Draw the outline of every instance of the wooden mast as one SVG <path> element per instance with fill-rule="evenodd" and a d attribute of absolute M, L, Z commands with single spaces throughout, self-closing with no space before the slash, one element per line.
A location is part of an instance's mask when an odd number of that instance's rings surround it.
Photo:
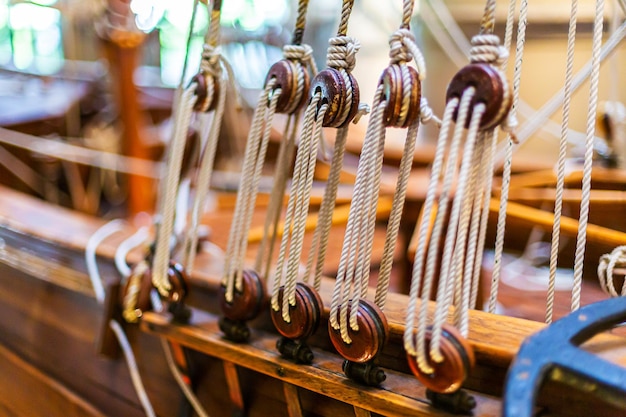
<path fill-rule="evenodd" d="M 140 50 L 146 35 L 134 26 L 134 18 L 130 9 L 130 0 L 108 0 L 107 12 L 101 23 L 100 35 L 111 76 L 111 82 L 116 100 L 123 131 L 121 151 L 124 155 L 140 159 L 149 159 L 151 155 L 144 139 L 145 133 L 141 110 L 138 100 L 137 88 L 134 83 L 133 76 L 140 57 Z M 153 180 L 135 175 L 128 175 L 128 194 L 127 209 L 130 216 L 143 211 L 150 212 L 154 210 L 155 195 Z"/>

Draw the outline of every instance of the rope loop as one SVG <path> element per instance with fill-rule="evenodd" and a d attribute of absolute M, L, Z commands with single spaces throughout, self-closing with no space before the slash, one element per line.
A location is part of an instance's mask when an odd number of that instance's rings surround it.
<path fill-rule="evenodd" d="M 403 62 L 409 62 L 414 59 L 416 64 L 420 80 L 424 80 L 426 76 L 426 68 L 424 56 L 417 45 L 413 33 L 407 28 L 400 28 L 391 35 L 389 43 L 390 47 L 390 51 L 389 54 L 392 64 L 397 64 Z"/>
<path fill-rule="evenodd" d="M 210 75 L 214 77 L 220 77 L 222 72 L 222 68 L 220 64 L 223 60 L 221 52 L 221 48 L 218 46 L 214 46 L 205 43 L 203 46 L 203 50 L 201 55 L 201 59 L 200 68 L 202 72 Z"/>
<path fill-rule="evenodd" d="M 499 67 L 507 60 L 509 53 L 507 49 L 500 45 L 500 40 L 497 35 L 489 34 L 478 34 L 473 37 L 471 41 L 472 47 L 470 50 L 470 61 L 473 63 L 485 63 L 495 65 Z"/>
<path fill-rule="evenodd" d="M 313 49 L 310 45 L 306 44 L 297 45 L 293 44 L 288 44 L 283 47 L 283 56 L 287 59 L 306 62 L 312 58 Z"/>
<path fill-rule="evenodd" d="M 619 246 L 613 250 L 610 254 L 606 254 L 601 256 L 597 270 L 598 277 L 602 290 L 607 294 L 613 297 L 624 296 L 626 295 L 626 275 L 624 278 L 624 283 L 620 293 L 617 292 L 614 283 L 614 269 L 617 267 L 622 267 L 626 266 L 626 246 Z M 620 271 L 620 275 L 624 275 L 624 273 Z"/>
<path fill-rule="evenodd" d="M 327 53 L 327 66 L 337 69 L 344 69 L 349 72 L 353 70 L 356 64 L 356 55 L 360 48 L 360 42 L 356 38 L 345 36 L 337 36 L 329 39 L 329 47 Z"/>
<path fill-rule="evenodd" d="M 420 123 L 425 124 L 433 122 L 440 128 L 442 124 L 441 118 L 440 120 L 434 113 L 432 109 L 429 105 L 426 97 L 422 96 L 420 102 Z"/>

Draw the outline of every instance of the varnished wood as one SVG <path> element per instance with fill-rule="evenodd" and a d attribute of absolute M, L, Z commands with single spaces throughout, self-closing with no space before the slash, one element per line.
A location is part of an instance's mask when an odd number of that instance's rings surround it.
<path fill-rule="evenodd" d="M 85 291 L 89 286 L 83 259 L 84 246 L 88 238 L 103 222 L 74 212 L 48 206 L 34 199 L 4 189 L 0 201 L 0 235 L 4 243 L 1 253 L 29 246 L 29 263 L 17 262 L 15 267 L 29 271 L 48 270 L 53 277 L 41 273 L 33 277 L 23 277 L 17 272 L 2 276 L 0 312 L 6 320 L 2 321 L 2 334 L 10 335 L 9 339 L 0 336 L 0 342 L 42 356 L 42 343 L 52 337 L 52 332 L 38 330 L 36 339 L 30 339 L 22 323 L 30 316 L 34 321 L 61 327 L 67 317 L 87 317 L 82 311 L 73 309 L 87 304 L 92 318 L 98 311 L 91 291 Z M 476 354 L 477 366 L 467 383 L 470 387 L 493 394 L 498 394 L 506 368 L 524 338 L 544 325 L 539 323 L 471 311 L 468 340 Z M 375 396 L 368 409 L 385 410 L 390 392 L 396 393 L 404 399 L 403 390 L 411 387 L 412 396 L 419 405 L 424 398 L 423 387 L 412 378 L 406 379 L 408 368 L 403 360 L 402 341 L 406 296 L 390 293 L 385 311 L 390 326 L 390 341 L 380 357 L 380 362 L 387 370 L 388 377 L 383 386 L 385 395 Z M 235 362 L 249 346 L 236 346 L 222 339 L 215 323 L 200 332 L 200 339 L 196 327 L 171 325 L 165 318 L 160 318 L 168 332 L 182 332 L 187 345 L 201 351 L 206 349 L 205 335 L 222 350 L 211 351 L 210 355 L 220 360 L 228 360 L 273 378 L 278 369 L 296 365 L 280 359 L 275 349 L 276 334 L 264 341 L 264 356 L 258 365 L 243 357 L 248 365 Z M 220 284 L 220 273 L 204 254 L 200 255 L 192 278 L 189 302 L 206 310 L 216 309 L 216 297 Z M 313 367 L 298 367 L 300 378 L 310 377 L 322 365 L 331 370 L 331 378 L 347 390 L 338 400 L 359 406 L 362 388 L 348 382 L 341 374 L 341 361 L 339 357 L 324 350 L 315 349 L 317 357 Z M 619 362 L 626 356 L 622 337 L 603 336 L 591 342 L 590 348 L 601 352 L 603 357 Z M 93 323 L 86 322 L 85 327 L 63 334 L 60 339 L 80 337 L 82 354 L 72 356 L 81 364 L 85 363 L 85 349 L 93 354 Z M 97 250 L 103 260 L 111 259 L 119 241 L 133 232 L 129 230 L 105 241 Z M 62 370 L 69 359 L 52 352 L 45 352 L 45 369 L 53 363 L 53 369 Z M 327 306 L 331 298 L 334 280 L 323 279 L 320 293 Z M 254 323 L 252 347 L 259 341 L 260 329 L 270 329 L 262 322 Z M 44 297 L 40 303 L 33 304 L 32 300 L 45 295 L 46 291 L 57 295 L 57 301 L 51 304 L 51 299 Z M 312 345 L 327 349 L 330 343 L 323 338 L 312 340 Z M 413 415 L 438 415 L 431 410 L 417 407 Z M 64 281 L 62 273 L 74 270 L 75 280 Z M 112 272 L 109 262 L 102 262 L 104 277 Z M 105 404 L 110 407 L 115 401 L 94 399 L 96 405 Z M 47 290 L 32 293 L 37 284 Z M 324 396 L 326 391 L 318 385 L 316 392 Z M 332 407 L 339 406 L 336 400 L 327 399 Z M 139 259 L 143 254 L 131 254 L 130 259 Z M 38 305 L 46 305 L 45 310 L 34 308 Z M 127 393 L 132 393 L 132 388 L 126 385 Z M 22 311 L 17 317 L 12 311 Z M 136 415 L 129 412 L 116 415 Z M 206 297 L 213 298 L 213 302 L 207 302 Z M 44 362 L 38 361 L 37 366 L 43 366 Z M 414 408 L 414 404 L 404 409 Z"/>
<path fill-rule="evenodd" d="M 245 403 L 243 398 L 239 376 L 236 365 L 228 360 L 223 362 L 224 371 L 228 387 L 229 396 L 232 403 L 236 409 L 241 411 L 245 410 Z"/>
<path fill-rule="evenodd" d="M 208 315 L 196 314 L 191 326 L 172 326 L 167 317 L 147 312 L 141 325 L 145 330 L 168 338 L 189 347 L 241 366 L 294 385 L 382 415 L 441 416 L 448 414 L 431 409 L 423 400 L 424 392 L 415 379 L 396 372 L 389 372 L 388 377 L 393 388 L 365 388 L 354 383 L 347 381 L 341 372 L 341 363 L 336 356 L 320 350 L 315 349 L 316 362 L 314 366 L 300 366 L 277 356 L 273 348 L 276 338 L 259 331 L 248 345 L 233 344 L 223 339 L 217 330 L 216 318 Z M 497 415 L 499 404 L 486 397 L 481 397 L 479 411 L 486 415 Z"/>
<path fill-rule="evenodd" d="M 509 218 L 527 222 L 529 226 L 534 226 L 542 229 L 551 232 L 554 222 L 554 214 L 549 212 L 512 202 L 509 202 L 507 206 L 507 217 Z M 593 224 L 587 225 L 587 240 L 591 243 L 596 243 L 612 247 L 623 245 L 626 241 L 626 233 Z M 572 236 L 576 236 L 578 232 L 578 221 L 569 217 L 563 216 L 561 219 L 561 234 Z M 494 212 L 498 212 L 500 203 L 497 199 L 490 200 L 490 211 Z"/>
<path fill-rule="evenodd" d="M 105 417 L 103 413 L 99 412 L 96 407 L 89 403 L 55 379 L 45 374 L 0 344 L 0 361 L 2 365 L 2 372 L 0 372 L 0 414 L 7 417 L 43 415 L 50 417 Z"/>
<path fill-rule="evenodd" d="M 298 391 L 297 387 L 289 383 L 284 382 L 283 385 L 283 389 L 285 396 L 289 417 L 303 417 L 303 414 Z"/>

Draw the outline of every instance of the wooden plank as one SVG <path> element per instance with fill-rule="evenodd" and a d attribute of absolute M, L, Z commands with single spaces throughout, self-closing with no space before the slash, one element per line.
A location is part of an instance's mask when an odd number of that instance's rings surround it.
<path fill-rule="evenodd" d="M 303 414 L 298 391 L 298 388 L 292 384 L 284 382 L 283 385 L 283 389 L 287 406 L 289 417 L 303 417 Z"/>
<path fill-rule="evenodd" d="M 537 209 L 513 202 L 509 202 L 507 206 L 507 216 L 514 219 L 528 222 L 528 225 L 538 227 L 551 233 L 554 222 L 554 214 L 549 212 Z M 615 247 L 626 244 L 626 233 L 593 224 L 587 225 L 587 241 Z M 561 219 L 561 233 L 571 236 L 576 236 L 578 231 L 578 220 L 564 216 Z M 491 199 L 490 204 L 490 211 L 494 212 L 498 212 L 500 203 L 498 199 Z"/>
<path fill-rule="evenodd" d="M 340 401 L 361 408 L 384 415 L 445 416 L 449 414 L 431 408 L 425 399 L 424 389 L 412 376 L 392 371 L 387 372 L 388 381 L 380 388 L 364 387 L 346 379 L 341 370 L 341 361 L 338 357 L 318 349 L 314 349 L 316 359 L 314 364 L 310 366 L 297 365 L 291 361 L 280 358 L 274 348 L 276 337 L 260 331 L 256 332 L 250 343 L 245 345 L 231 343 L 222 337 L 217 324 L 217 317 L 195 312 L 192 325 L 184 326 L 172 325 L 167 316 L 154 313 L 145 313 L 141 326 L 146 331 L 175 341 L 192 349 L 299 387 Z M 481 395 L 476 415 L 499 415 L 499 402 Z M 386 388 L 393 385 L 393 390 Z"/>
<path fill-rule="evenodd" d="M 25 416 L 44 415 L 48 417 L 105 417 L 105 415 L 70 389 L 25 361 L 5 347 L 0 344 L 0 361 L 2 365 L 2 372 L 0 372 L 0 410 L 4 416 Z"/>

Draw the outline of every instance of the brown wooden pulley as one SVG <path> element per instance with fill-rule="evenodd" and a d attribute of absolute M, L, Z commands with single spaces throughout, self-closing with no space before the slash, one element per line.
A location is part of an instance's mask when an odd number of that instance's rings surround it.
<path fill-rule="evenodd" d="M 466 123 L 466 128 L 469 127 L 474 106 L 479 103 L 485 104 L 486 108 L 480 122 L 480 129 L 484 130 L 493 128 L 502 122 L 509 112 L 512 104 L 512 95 L 507 81 L 503 73 L 492 65 L 484 63 L 475 63 L 463 67 L 453 78 L 448 87 L 446 97 L 446 103 L 453 98 L 461 98 L 465 89 L 471 86 L 476 90 L 470 104 L 468 116 Z M 458 115 L 458 108 L 454 115 L 455 121 Z"/>
<path fill-rule="evenodd" d="M 150 293 L 153 288 L 152 279 L 152 273 L 149 267 L 144 268 L 144 271 L 138 270 L 139 264 L 133 268 L 130 276 L 126 281 L 126 283 L 123 289 L 119 294 L 119 301 L 120 305 L 125 307 L 126 303 L 125 300 L 128 293 L 135 290 L 137 293 L 134 309 L 134 317 L 123 317 L 128 321 L 134 322 L 142 316 L 143 312 L 151 310 L 151 304 Z M 134 278 L 137 274 L 141 275 L 138 288 L 131 288 L 131 285 L 134 285 Z"/>
<path fill-rule="evenodd" d="M 296 285 L 295 294 L 296 298 L 295 305 L 289 307 L 290 319 L 290 323 L 287 323 L 282 316 L 282 306 L 284 294 L 284 286 L 280 288 L 278 295 L 279 310 L 270 309 L 272 321 L 278 332 L 283 336 L 287 338 L 296 340 L 306 338 L 315 332 L 318 326 L 323 308 L 323 303 L 317 291 L 312 287 L 305 283 L 298 282 Z"/>
<path fill-rule="evenodd" d="M 226 288 L 224 285 L 220 286 L 220 303 L 222 311 L 225 317 L 234 321 L 247 321 L 256 317 L 266 303 L 266 292 L 264 283 L 257 273 L 251 270 L 243 270 L 243 282 L 241 291 L 236 289 L 233 293 L 233 300 L 230 302 L 226 301 Z"/>
<path fill-rule="evenodd" d="M 328 104 L 328 108 L 324 116 L 323 123 L 323 127 L 330 127 L 341 128 L 347 126 L 353 119 L 356 115 L 360 101 L 359 87 L 357 82 L 350 72 L 347 72 L 352 90 L 352 99 L 348 104 L 347 99 L 348 87 L 340 71 L 333 68 L 327 68 L 318 73 L 311 83 L 309 95 L 311 99 L 316 94 L 320 92 L 322 99 L 318 104 L 318 109 L 324 104 Z M 346 106 L 349 106 L 349 112 L 345 120 L 341 120 Z"/>
<path fill-rule="evenodd" d="M 415 357 L 411 355 L 407 355 L 409 366 L 416 378 L 427 388 L 435 392 L 449 394 L 459 390 L 474 366 L 475 362 L 473 350 L 464 337 L 452 326 L 444 324 L 442 328 L 441 350 L 444 360 L 440 363 L 436 363 L 428 358 L 428 363 L 435 371 L 431 374 L 426 374 L 420 370 Z M 430 326 L 426 333 L 426 349 L 429 350 L 432 334 L 432 330 Z"/>
<path fill-rule="evenodd" d="M 391 127 L 406 128 L 418 118 L 420 114 L 421 88 L 421 83 L 418 72 L 410 66 L 404 63 L 391 65 L 385 69 L 379 80 L 379 84 L 384 86 L 383 94 L 387 104 L 383 116 L 383 121 L 386 127 Z M 405 118 L 401 117 L 404 98 L 404 89 L 409 87 L 410 93 L 408 100 L 408 106 Z M 403 76 L 403 70 L 408 76 L 409 80 L 405 80 Z"/>
<path fill-rule="evenodd" d="M 189 280 L 182 264 L 171 261 L 167 271 L 167 275 L 171 288 L 168 293 L 167 299 L 171 302 L 178 303 L 182 303 L 187 295 L 189 286 L 188 282 Z"/>
<path fill-rule="evenodd" d="M 365 299 L 361 299 L 358 306 L 357 319 L 359 331 L 354 331 L 348 328 L 348 333 L 352 341 L 349 345 L 342 340 L 340 329 L 333 328 L 329 320 L 329 333 L 331 341 L 338 353 L 347 360 L 352 362 L 361 363 L 367 362 L 375 358 L 382 349 L 386 343 L 389 332 L 387 320 L 383 313 L 377 305 L 370 301 Z M 350 308 L 347 313 L 350 315 Z"/>
<path fill-rule="evenodd" d="M 193 109 L 199 112 L 208 112 L 214 110 L 217 104 L 217 98 L 219 95 L 219 83 L 213 80 L 213 93 L 210 98 L 208 94 L 207 89 L 209 82 L 209 78 L 213 78 L 213 76 L 204 72 L 200 72 L 191 78 L 190 85 L 195 83 L 196 85 L 195 91 L 196 99 Z"/>
<path fill-rule="evenodd" d="M 273 78 L 275 80 L 274 89 L 280 88 L 282 91 L 276 105 L 276 111 L 279 113 L 291 114 L 296 112 L 304 105 L 310 85 L 310 78 L 308 73 L 301 63 L 287 59 L 283 59 L 273 64 L 268 73 L 265 82 L 264 89 Z M 303 86 L 298 98 L 298 91 L 299 77 L 303 77 Z"/>

